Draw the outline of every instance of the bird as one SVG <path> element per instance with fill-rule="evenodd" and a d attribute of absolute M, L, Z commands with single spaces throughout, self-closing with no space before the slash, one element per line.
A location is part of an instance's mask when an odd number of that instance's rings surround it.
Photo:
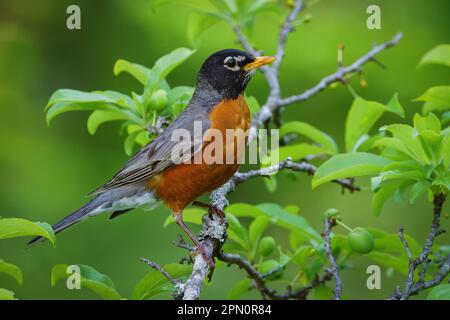
<path fill-rule="evenodd" d="M 257 69 L 274 61 L 276 57 L 268 56 L 256 56 L 238 49 L 224 49 L 209 56 L 200 67 L 193 95 L 187 106 L 168 127 L 133 156 L 111 179 L 91 193 L 92 199 L 84 205 L 52 226 L 54 232 L 58 233 L 89 217 L 111 212 L 111 220 L 131 210 L 145 205 L 152 206 L 162 202 L 170 209 L 174 220 L 192 241 L 203 256 L 214 266 L 214 260 L 208 257 L 201 243 L 185 224 L 182 217 L 184 208 L 195 202 L 198 197 L 219 187 L 229 180 L 239 168 L 241 154 L 247 143 L 247 139 L 227 143 L 224 139 L 222 151 L 227 155 L 227 150 L 234 156 L 233 161 L 217 161 L 217 163 L 207 163 L 200 157 L 201 161 L 188 161 L 199 155 L 206 149 L 208 138 L 214 130 L 224 134 L 226 130 L 249 130 L 251 123 L 251 115 L 244 97 L 246 86 Z M 173 134 L 179 131 L 194 134 L 196 123 L 201 125 L 200 139 L 188 139 L 183 144 L 173 139 Z M 29 241 L 29 246 L 39 242 L 45 238 L 37 237 Z M 216 214 L 223 215 L 220 210 L 213 210 Z"/>

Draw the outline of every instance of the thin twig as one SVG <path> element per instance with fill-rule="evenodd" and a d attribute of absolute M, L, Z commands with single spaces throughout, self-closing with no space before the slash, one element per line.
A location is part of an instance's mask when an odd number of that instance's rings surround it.
<path fill-rule="evenodd" d="M 441 193 L 434 195 L 433 205 L 434 203 L 433 218 L 431 228 L 421 252 L 415 260 L 414 258 L 404 234 L 404 228 L 400 227 L 399 232 L 399 236 L 408 257 L 408 274 L 403 291 L 398 285 L 391 295 L 391 300 L 407 300 L 410 296 L 415 295 L 424 290 L 437 285 L 449 274 L 450 268 L 450 254 L 446 257 L 435 277 L 429 281 L 425 281 L 427 267 L 432 262 L 429 258 L 435 238 L 443 232 L 440 228 L 440 219 L 443 205 L 446 199 L 445 195 Z M 421 266 L 418 281 L 415 282 L 415 276 L 417 269 Z"/>
<path fill-rule="evenodd" d="M 331 242 L 331 233 L 332 223 L 328 217 L 325 221 L 324 243 L 325 250 L 329 261 L 331 266 L 331 271 L 335 280 L 335 287 L 333 290 L 335 296 L 335 300 L 340 300 L 342 292 L 342 282 L 340 278 L 337 263 L 332 253 Z"/>
<path fill-rule="evenodd" d="M 402 33 L 397 33 L 392 40 L 376 46 L 372 48 L 369 52 L 362 56 L 358 59 L 352 64 L 346 67 L 341 68 L 336 72 L 330 75 L 325 77 L 321 80 L 316 85 L 300 94 L 285 98 L 280 101 L 280 105 L 288 105 L 294 103 L 303 101 L 308 99 L 317 93 L 323 90 L 331 84 L 343 80 L 344 76 L 352 73 L 357 72 L 361 69 L 363 65 L 369 62 L 373 61 L 375 56 L 386 49 L 395 46 L 399 42 L 402 37 Z"/>
<path fill-rule="evenodd" d="M 247 260 L 242 257 L 238 254 L 228 254 L 221 252 L 218 257 L 220 260 L 230 264 L 234 264 L 245 271 L 250 279 L 252 279 L 255 287 L 261 294 L 265 298 L 276 300 L 295 299 L 304 300 L 312 289 L 330 280 L 332 277 L 331 273 L 327 272 L 320 278 L 317 275 L 310 285 L 294 290 L 289 285 L 284 292 L 280 294 L 277 290 L 271 289 L 266 285 L 266 274 L 262 274 Z"/>
<path fill-rule="evenodd" d="M 156 263 L 145 258 L 140 258 L 140 260 L 161 273 L 173 284 L 176 286 L 179 286 L 181 282 L 178 280 L 173 278 L 163 267 Z"/>
<path fill-rule="evenodd" d="M 303 172 L 313 176 L 316 170 L 315 166 L 307 162 L 294 162 L 288 158 L 283 161 L 274 165 L 256 170 L 252 170 L 242 173 L 243 172 L 238 172 L 226 183 L 212 193 L 211 197 L 212 201 L 212 205 L 223 210 L 228 204 L 227 195 L 233 191 L 237 185 L 256 177 L 269 177 L 281 170 L 286 169 L 297 172 Z M 354 185 L 353 179 L 337 179 L 332 181 L 351 192 L 360 191 L 359 187 Z"/>
<path fill-rule="evenodd" d="M 232 31 L 233 30 L 241 45 L 244 49 L 246 51 L 254 56 L 259 56 L 260 52 L 253 48 L 245 34 L 242 31 L 241 27 L 237 24 L 233 26 L 232 27 Z M 263 72 L 270 87 L 278 86 L 277 82 L 278 80 L 274 77 L 270 67 L 268 66 L 264 66 L 259 69 Z"/>
<path fill-rule="evenodd" d="M 274 99 L 269 99 L 261 108 L 259 113 L 255 117 L 252 124 L 252 133 L 250 140 L 254 139 L 256 131 L 260 124 L 271 118 L 274 111 L 279 108 L 299 102 L 305 101 L 325 89 L 330 85 L 336 82 L 340 82 L 345 81 L 345 76 L 360 71 L 363 65 L 369 62 L 374 61 L 374 57 L 385 49 L 395 46 L 399 42 L 402 37 L 402 33 L 397 33 L 392 40 L 376 46 L 349 66 L 339 68 L 336 72 L 321 79 L 317 84 L 300 94 L 291 96 L 286 98 Z"/>
<path fill-rule="evenodd" d="M 293 23 L 297 18 L 301 10 L 302 10 L 303 4 L 301 0 L 295 0 L 294 6 L 291 12 L 287 15 L 280 32 L 279 36 L 277 52 L 275 56 L 277 59 L 273 64 L 274 72 L 278 73 L 278 71 L 285 54 L 285 48 L 289 33 L 293 31 Z"/>
<path fill-rule="evenodd" d="M 190 252 L 194 252 L 196 248 L 192 245 L 185 242 L 182 236 L 183 235 L 178 235 L 177 241 L 173 241 L 173 244 L 180 248 L 188 250 Z"/>

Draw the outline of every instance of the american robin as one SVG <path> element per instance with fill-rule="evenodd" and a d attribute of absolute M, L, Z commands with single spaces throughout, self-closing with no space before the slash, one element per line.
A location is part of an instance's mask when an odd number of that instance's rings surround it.
<path fill-rule="evenodd" d="M 189 156 L 190 160 L 205 150 L 207 138 L 214 128 L 225 135 L 226 129 L 247 131 L 250 125 L 250 112 L 243 96 L 244 90 L 256 68 L 272 62 L 276 58 L 268 56 L 255 57 L 243 51 L 234 49 L 227 49 L 215 53 L 208 57 L 199 71 L 194 94 L 187 107 L 161 134 L 143 148 L 115 175 L 105 184 L 90 194 L 95 197 L 86 204 L 54 225 L 53 229 L 57 233 L 91 216 L 106 212 L 112 213 L 111 218 L 143 205 L 152 205 L 161 200 L 171 210 L 175 221 L 196 245 L 200 253 L 206 256 L 203 246 L 183 222 L 182 216 L 183 210 L 200 196 L 220 186 L 232 177 L 239 167 L 239 156 L 237 150 L 245 149 L 246 139 L 232 144 L 224 141 L 222 152 L 227 155 L 227 149 L 233 148 L 234 161 L 219 161 L 215 163 L 206 163 L 206 161 L 176 161 Z M 194 124 L 201 124 L 201 138 L 199 142 L 189 140 L 189 146 L 183 145 L 181 149 L 190 149 L 193 155 L 178 153 L 178 158 L 174 158 L 174 149 L 180 149 L 180 142 L 173 139 L 173 134 L 178 130 L 185 130 L 194 135 Z M 33 244 L 42 239 L 42 236 L 32 239 L 29 244 Z"/>

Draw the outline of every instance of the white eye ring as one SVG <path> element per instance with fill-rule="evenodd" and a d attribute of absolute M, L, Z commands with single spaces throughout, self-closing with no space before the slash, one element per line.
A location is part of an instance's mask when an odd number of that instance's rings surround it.
<path fill-rule="evenodd" d="M 238 64 L 238 61 L 241 61 L 242 59 L 243 58 L 239 57 L 228 56 L 224 61 L 224 67 L 232 71 L 236 71 L 240 70 L 240 68 Z"/>

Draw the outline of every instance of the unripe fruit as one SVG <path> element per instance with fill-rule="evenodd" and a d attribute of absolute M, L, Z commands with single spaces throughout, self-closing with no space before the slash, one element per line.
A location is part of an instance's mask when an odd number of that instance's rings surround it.
<path fill-rule="evenodd" d="M 259 254 L 264 257 L 270 255 L 273 251 L 275 249 L 276 245 L 274 238 L 269 236 L 268 236 L 261 238 L 259 245 Z"/>
<path fill-rule="evenodd" d="M 283 269 L 278 261 L 274 260 L 265 260 L 260 266 L 260 273 L 264 275 L 275 270 L 279 270 L 267 277 L 266 279 L 271 280 L 279 279 L 282 275 L 283 273 Z"/>
<path fill-rule="evenodd" d="M 356 252 L 363 254 L 368 253 L 373 250 L 374 244 L 374 240 L 372 235 L 369 231 L 364 228 L 360 227 L 356 227 L 348 236 L 348 243 L 351 249 Z"/>
<path fill-rule="evenodd" d="M 341 220 L 341 216 L 340 211 L 334 208 L 330 208 L 324 212 L 323 217 L 324 219 L 328 219 L 333 217 L 339 220 Z"/>
<path fill-rule="evenodd" d="M 159 89 L 152 94 L 149 101 L 149 107 L 153 110 L 160 111 L 164 109 L 167 105 L 168 101 L 167 93 L 164 89 Z"/>

